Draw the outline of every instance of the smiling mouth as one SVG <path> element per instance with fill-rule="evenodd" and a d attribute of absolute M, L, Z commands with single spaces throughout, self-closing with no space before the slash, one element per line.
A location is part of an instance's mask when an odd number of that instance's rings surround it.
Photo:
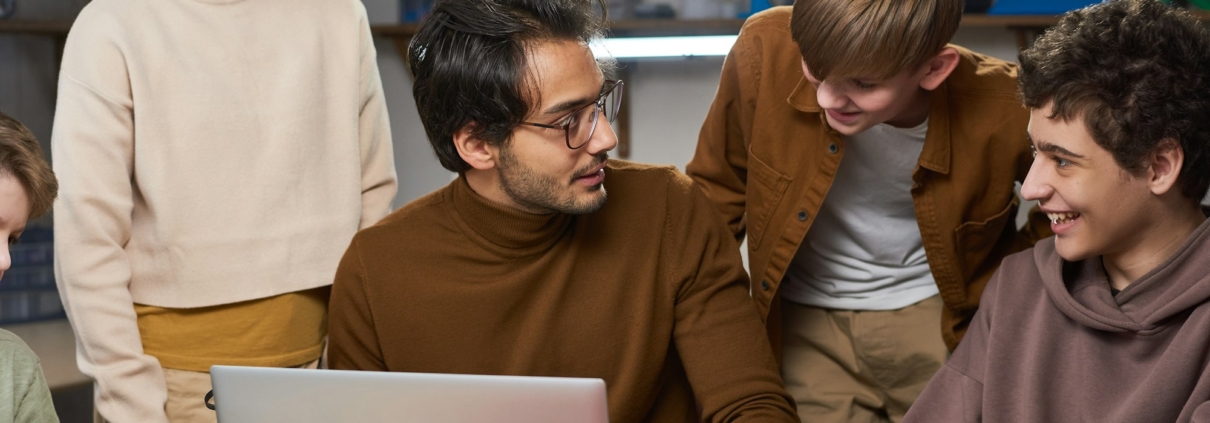
<path fill-rule="evenodd" d="M 1052 224 L 1057 225 L 1071 222 L 1080 217 L 1080 213 L 1069 212 L 1071 213 L 1046 213 Z"/>

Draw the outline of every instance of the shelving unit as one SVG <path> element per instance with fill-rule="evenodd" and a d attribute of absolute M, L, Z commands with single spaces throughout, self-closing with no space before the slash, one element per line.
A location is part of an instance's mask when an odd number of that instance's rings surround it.
<path fill-rule="evenodd" d="M 635 19 L 610 22 L 608 36 L 623 37 L 694 36 L 707 35 L 737 35 L 745 21 L 740 19 L 679 20 L 674 19 Z M 968 14 L 963 17 L 961 27 L 978 28 L 1007 28 L 1015 33 L 1018 47 L 1023 49 L 1028 46 L 1036 35 L 1058 22 L 1059 17 L 1054 15 L 1034 16 L 1003 16 L 980 14 Z M 374 25 L 371 29 L 374 34 L 391 40 L 400 57 L 407 57 L 407 46 L 419 26 L 415 24 L 393 24 L 389 25 Z M 628 158 L 630 151 L 629 108 L 624 102 L 616 120 L 618 142 L 617 153 L 620 158 Z M 623 67 L 619 69 L 621 79 L 627 79 L 627 67 Z M 1210 18 L 1210 14 L 1203 13 L 1200 17 L 1204 19 Z"/>

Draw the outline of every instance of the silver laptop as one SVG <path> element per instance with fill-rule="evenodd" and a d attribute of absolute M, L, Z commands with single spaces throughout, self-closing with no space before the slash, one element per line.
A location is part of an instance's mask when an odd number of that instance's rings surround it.
<path fill-rule="evenodd" d="M 213 366 L 211 374 L 218 423 L 331 423 L 336 422 L 511 423 L 608 423 L 605 383 L 602 379 L 438 374 Z"/>

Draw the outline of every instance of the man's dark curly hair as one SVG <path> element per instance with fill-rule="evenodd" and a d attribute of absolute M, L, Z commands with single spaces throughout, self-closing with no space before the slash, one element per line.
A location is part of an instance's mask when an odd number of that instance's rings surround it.
<path fill-rule="evenodd" d="M 1081 115 L 1088 131 L 1097 144 L 1109 151 L 1121 167 L 1135 174 L 1146 169 L 1148 156 L 1163 139 L 1171 139 L 1179 144 L 1185 156 L 1178 184 L 1184 196 L 1200 202 L 1210 187 L 1210 57 L 1210 36 L 1196 19 L 1183 10 L 1168 7 L 1158 0 L 1108 0 L 1103 3 L 1068 13 L 1019 56 L 1021 67 L 1019 83 L 1025 106 L 1036 109 L 1053 100 L 1053 116 L 1068 121 Z"/>
<path fill-rule="evenodd" d="M 463 172 L 471 168 L 459 155 L 453 143 L 454 134 L 468 124 L 474 124 L 473 134 L 493 145 L 501 145 L 511 136 L 511 132 L 529 113 L 532 105 L 540 102 L 540 94 L 527 81 L 528 51 L 540 41 L 565 40 L 588 43 L 604 34 L 607 6 L 603 0 L 438 0 L 409 45 L 407 62 L 414 77 L 413 92 L 419 114 L 431 144 L 443 167 L 454 172 Z"/>

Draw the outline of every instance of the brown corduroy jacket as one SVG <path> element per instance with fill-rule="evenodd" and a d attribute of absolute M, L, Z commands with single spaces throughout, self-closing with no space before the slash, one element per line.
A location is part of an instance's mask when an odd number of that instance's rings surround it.
<path fill-rule="evenodd" d="M 801 71 L 801 55 L 789 29 L 790 7 L 777 7 L 753 16 L 745 23 L 738 40 L 725 61 L 718 90 L 701 131 L 695 156 L 685 170 L 721 212 L 737 238 L 747 236 L 752 293 L 776 349 L 779 343 L 778 288 L 789 264 L 815 219 L 845 153 L 845 137 L 828 126 L 814 89 Z M 1051 235 L 1041 214 L 1021 231 L 1015 225 L 1019 202 L 1013 184 L 1024 179 L 1032 161 L 1026 130 L 1028 112 L 1017 98 L 1016 65 L 955 46 L 960 53 L 960 63 L 948 79 L 932 93 L 927 136 L 913 176 L 912 197 L 926 255 L 943 300 L 942 336 L 951 350 L 956 346 L 978 305 L 982 290 L 1003 257 L 1031 246 L 1039 238 Z"/>

